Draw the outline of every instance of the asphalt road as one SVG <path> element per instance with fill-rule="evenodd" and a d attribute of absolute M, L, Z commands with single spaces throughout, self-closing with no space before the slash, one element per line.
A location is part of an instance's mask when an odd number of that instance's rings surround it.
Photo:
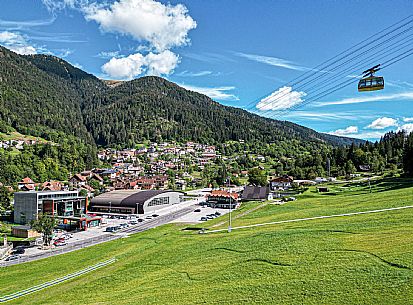
<path fill-rule="evenodd" d="M 17 264 L 28 262 L 45 258 L 52 256 L 70 252 L 105 242 L 121 238 L 123 238 L 128 235 L 141 232 L 163 225 L 194 211 L 197 207 L 194 205 L 172 212 L 168 214 L 159 216 L 150 220 L 146 220 L 138 225 L 126 228 L 115 233 L 106 233 L 96 237 L 76 242 L 57 248 L 37 254 L 25 256 L 13 261 L 4 262 L 0 262 L 0 267 L 5 267 Z"/>

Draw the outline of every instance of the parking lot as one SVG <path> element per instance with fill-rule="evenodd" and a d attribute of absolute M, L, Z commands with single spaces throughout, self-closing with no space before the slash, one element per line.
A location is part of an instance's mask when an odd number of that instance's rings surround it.
<path fill-rule="evenodd" d="M 199 212 L 195 212 L 189 213 L 173 221 L 175 223 L 200 223 L 208 221 L 207 215 L 215 214 L 216 212 L 220 213 L 220 217 L 224 219 L 223 215 L 229 213 L 229 209 L 219 209 L 208 207 L 203 207 L 199 206 L 195 209 L 200 211 Z M 201 220 L 201 218 L 207 218 L 207 220 Z"/>
<path fill-rule="evenodd" d="M 21 262 L 44 256 L 49 256 L 75 250 L 84 247 L 103 242 L 146 230 L 170 222 L 187 214 L 192 214 L 194 209 L 198 208 L 197 204 L 199 203 L 199 199 L 195 199 L 186 201 L 177 205 L 166 207 L 152 212 L 140 215 L 102 215 L 102 224 L 98 227 L 93 227 L 89 228 L 85 231 L 74 231 L 70 232 L 60 231 L 56 233 L 52 243 L 57 243 L 49 249 L 44 249 L 34 246 L 35 247 L 24 248 L 24 253 L 18 253 L 15 263 Z M 108 227 L 118 227 L 124 225 L 121 229 L 112 233 L 106 231 Z M 159 215 L 155 217 L 152 215 Z"/>

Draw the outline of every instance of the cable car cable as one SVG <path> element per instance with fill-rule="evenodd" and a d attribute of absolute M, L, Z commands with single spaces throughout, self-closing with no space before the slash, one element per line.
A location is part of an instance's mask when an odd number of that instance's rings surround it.
<path fill-rule="evenodd" d="M 407 38 L 413 36 L 413 34 L 403 38 L 396 42 L 394 44 L 390 49 L 386 46 L 384 47 L 387 53 L 380 57 L 376 57 L 372 60 L 376 61 L 388 57 L 391 53 L 390 51 L 394 51 L 392 54 L 406 47 L 406 43 L 410 42 L 413 38 L 407 40 L 402 43 L 401 42 Z M 360 69 L 359 64 L 364 62 L 364 60 L 360 60 L 355 64 L 344 69 L 339 71 L 338 73 L 343 73 L 348 71 L 354 68 L 355 70 L 350 72 L 353 73 L 359 71 L 366 68 L 370 67 L 374 62 L 365 65 Z M 321 84 L 316 84 L 306 90 L 307 96 L 315 93 L 310 90 L 316 89 L 315 92 L 321 90 L 316 88 Z M 278 97 L 274 100 L 266 104 L 268 105 L 279 101 L 283 97 L 289 94 L 289 92 Z M 318 78 L 294 89 L 297 90 L 303 88 L 309 84 L 313 83 L 316 80 L 321 78 L 319 76 Z M 341 79 L 342 77 L 341 75 L 337 75 L 329 80 Z M 383 51 L 379 50 L 368 57 L 381 53 Z M 341 65 L 346 65 L 349 63 L 344 63 Z M 322 87 L 326 87 L 323 84 Z M 264 111 L 261 108 L 260 111 Z M 335 68 L 340 68 L 339 66 Z"/>
<path fill-rule="evenodd" d="M 413 26 L 409 28 L 400 33 L 399 33 L 380 43 L 359 54 L 354 56 L 350 59 L 343 63 L 342 63 L 329 72 L 324 73 L 321 75 L 319 75 L 314 79 L 294 89 L 297 90 L 301 89 L 310 84 L 328 75 L 332 72 L 339 68 L 348 64 L 353 60 L 362 55 L 365 55 L 376 48 L 385 44 L 388 42 L 393 40 L 401 35 L 406 33 L 412 29 L 413 29 Z M 277 100 L 281 100 L 281 99 L 286 96 L 290 93 L 289 91 L 278 97 L 272 102 L 276 102 Z M 265 98 L 270 96 L 275 92 L 273 92 L 261 99 L 260 101 L 264 100 Z M 397 42 L 398 44 L 399 42 L 406 38 L 406 37 Z M 259 102 L 257 103 L 253 102 L 256 103 L 252 106 L 256 106 Z M 248 109 L 249 107 L 245 108 L 245 107 L 242 109 Z M 413 35 L 409 35 L 408 37 L 412 36 Z"/>
<path fill-rule="evenodd" d="M 283 115 L 290 112 L 302 107 L 322 98 L 330 94 L 346 87 L 358 81 L 358 79 L 353 79 L 346 82 L 341 86 L 334 89 L 330 89 L 330 88 L 322 92 L 316 96 L 312 98 L 312 99 L 305 102 L 297 105 L 288 109 L 286 109 L 285 113 L 272 117 L 268 117 L 276 120 L 282 116 L 280 115 Z M 413 48 L 408 51 L 403 53 L 396 56 L 390 60 L 394 60 L 380 69 L 382 69 L 386 68 L 396 63 L 409 56 L 413 55 Z M 405 56 L 400 56 L 403 55 Z"/>
<path fill-rule="evenodd" d="M 401 20 L 386 28 L 370 36 L 362 41 L 351 47 L 343 51 L 337 55 L 318 65 L 313 68 L 287 83 L 282 86 L 286 86 L 299 79 L 305 76 L 306 74 L 310 73 L 312 74 L 308 76 L 299 81 L 292 84 L 293 85 L 300 83 L 306 79 L 307 79 L 318 73 L 320 71 L 314 72 L 314 71 L 329 62 L 351 50 L 363 43 L 395 26 L 395 25 L 399 24 L 408 19 L 412 18 L 413 15 L 409 15 Z M 327 68 L 333 64 L 349 56 L 353 53 L 358 51 L 379 40 L 413 22 L 413 19 L 384 34 L 382 35 L 371 42 L 346 55 L 345 55 L 319 70 L 323 70 Z M 242 109 L 248 109 L 251 104 L 257 104 L 256 100 L 245 106 Z M 261 100 L 268 96 L 272 94 L 273 92 L 270 93 L 259 99 Z"/>

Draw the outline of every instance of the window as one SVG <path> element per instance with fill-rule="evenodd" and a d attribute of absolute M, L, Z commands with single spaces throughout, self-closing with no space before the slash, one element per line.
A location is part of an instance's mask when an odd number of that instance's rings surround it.
<path fill-rule="evenodd" d="M 152 206 L 167 205 L 169 204 L 169 197 L 161 197 L 159 198 L 155 198 L 151 200 L 148 204 L 148 207 Z"/>

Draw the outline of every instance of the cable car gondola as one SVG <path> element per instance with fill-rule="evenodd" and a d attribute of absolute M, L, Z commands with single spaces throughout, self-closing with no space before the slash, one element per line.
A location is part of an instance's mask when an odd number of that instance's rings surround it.
<path fill-rule="evenodd" d="M 359 81 L 358 86 L 358 90 L 359 92 L 380 90 L 384 89 L 384 78 L 380 76 L 374 76 L 374 73 L 381 69 L 379 68 L 380 64 L 379 64 L 363 72 L 363 78 Z"/>

